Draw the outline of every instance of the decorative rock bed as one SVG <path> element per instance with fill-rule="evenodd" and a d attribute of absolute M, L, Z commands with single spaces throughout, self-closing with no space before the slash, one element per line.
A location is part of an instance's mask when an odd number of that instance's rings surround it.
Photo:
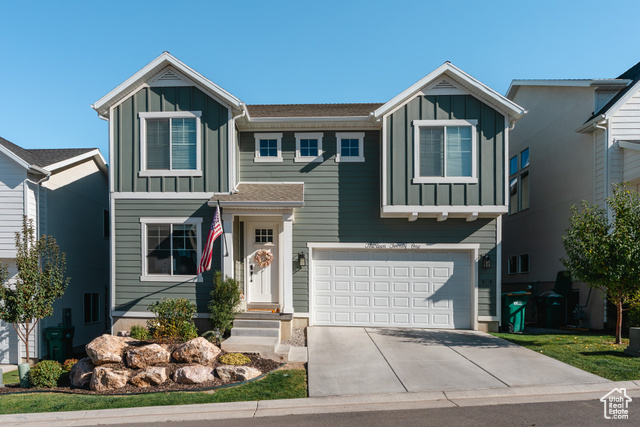
<path fill-rule="evenodd" d="M 227 365 L 218 360 L 224 354 L 222 350 L 202 337 L 196 338 L 185 343 L 172 344 L 141 341 L 127 337 L 104 335 L 95 339 L 85 347 L 88 357 L 82 359 L 75 364 L 69 373 L 69 382 L 72 388 L 60 386 L 53 389 L 23 389 L 17 384 L 10 384 L 0 390 L 0 394 L 27 391 L 57 391 L 86 394 L 113 394 L 142 393 L 163 391 L 207 389 L 256 378 L 279 367 L 281 363 L 268 359 L 264 359 L 255 354 L 247 354 L 251 362 L 241 365 Z"/>
<path fill-rule="evenodd" d="M 201 384 L 214 382 L 217 376 L 224 383 L 250 380 L 263 374 L 259 369 L 249 366 L 219 365 L 218 358 L 222 352 L 218 347 L 201 337 L 176 345 L 150 343 L 126 337 L 104 335 L 95 339 L 85 347 L 89 357 L 82 359 L 74 365 L 70 372 L 71 387 L 82 388 L 88 385 L 91 390 L 98 392 L 120 389 L 128 385 L 140 388 L 159 386 L 171 379 L 175 384 Z"/>

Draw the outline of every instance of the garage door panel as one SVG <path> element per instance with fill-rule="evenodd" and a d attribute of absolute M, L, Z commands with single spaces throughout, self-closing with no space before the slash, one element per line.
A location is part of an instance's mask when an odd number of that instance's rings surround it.
<path fill-rule="evenodd" d="M 315 325 L 340 325 L 451 328 L 470 328 L 471 290 L 471 260 L 469 252 L 449 251 L 361 250 L 345 251 L 337 250 L 316 250 L 314 254 L 314 313 Z"/>

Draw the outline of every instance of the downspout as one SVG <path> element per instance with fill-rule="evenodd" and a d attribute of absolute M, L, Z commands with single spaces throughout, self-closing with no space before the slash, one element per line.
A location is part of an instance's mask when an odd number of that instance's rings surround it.
<path fill-rule="evenodd" d="M 232 117 L 232 122 L 231 131 L 236 133 L 236 120 L 247 116 L 247 109 L 245 104 L 243 102 L 242 107 L 242 113 L 236 116 Z M 234 184 L 233 190 L 231 190 L 232 195 L 233 194 L 238 192 L 237 187 L 239 183 L 239 171 L 237 168 L 235 171 Z M 236 161 L 236 145 L 239 145 L 239 141 L 234 138 L 235 143 L 233 149 L 233 156 L 234 164 Z M 235 163 L 234 166 L 235 170 Z"/>
<path fill-rule="evenodd" d="M 603 126 L 598 123 L 594 123 L 594 128 L 600 129 L 604 131 L 604 138 L 605 142 L 604 147 L 605 151 L 604 152 L 605 156 L 604 165 L 604 175 L 605 179 L 604 188 L 604 195 L 605 203 L 606 205 L 606 200 L 609 194 L 609 137 L 608 126 Z M 607 302 L 607 298 L 605 293 L 603 300 L 603 321 L 606 326 L 608 318 Z M 609 218 L 610 212 L 607 206 L 607 215 Z M 607 123 L 606 120 L 601 123 Z"/>

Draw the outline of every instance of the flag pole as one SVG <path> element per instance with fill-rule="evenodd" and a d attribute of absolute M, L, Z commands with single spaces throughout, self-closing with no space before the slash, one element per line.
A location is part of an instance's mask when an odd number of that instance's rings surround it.
<path fill-rule="evenodd" d="M 227 257 L 229 255 L 228 250 L 228 248 L 226 238 L 226 234 L 224 228 L 224 226 L 222 226 L 222 235 L 224 243 L 225 255 L 223 256 Z M 217 201 L 217 205 L 219 210 L 220 210 L 220 204 L 218 199 Z M 223 223 L 222 220 L 222 218 L 220 218 L 221 224 Z"/>

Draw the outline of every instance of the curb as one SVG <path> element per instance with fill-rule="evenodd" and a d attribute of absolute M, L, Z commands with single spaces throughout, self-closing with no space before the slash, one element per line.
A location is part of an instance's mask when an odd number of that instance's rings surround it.
<path fill-rule="evenodd" d="M 563 401 L 574 401 L 599 399 L 605 394 L 615 388 L 625 388 L 631 397 L 640 398 L 640 381 L 622 381 L 605 383 L 517 387 L 485 389 L 418 392 L 316 397 L 299 399 L 165 406 L 66 412 L 0 415 L 0 426 L 68 426 L 120 424 L 232 419 L 292 415 L 394 410 L 441 408 Z"/>

